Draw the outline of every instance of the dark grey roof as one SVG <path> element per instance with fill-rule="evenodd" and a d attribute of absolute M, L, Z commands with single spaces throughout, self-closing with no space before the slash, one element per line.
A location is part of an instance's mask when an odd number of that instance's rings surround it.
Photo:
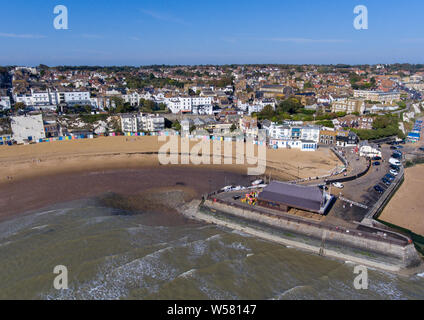
<path fill-rule="evenodd" d="M 276 181 L 272 181 L 259 195 L 259 200 L 262 200 L 274 202 L 278 202 L 286 205 L 290 207 L 319 212 L 320 211 L 323 198 L 323 194 L 321 190 L 317 187 L 295 185 Z"/>

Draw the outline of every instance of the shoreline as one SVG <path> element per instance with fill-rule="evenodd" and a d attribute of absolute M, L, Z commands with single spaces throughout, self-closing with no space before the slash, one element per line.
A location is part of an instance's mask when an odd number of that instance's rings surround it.
<path fill-rule="evenodd" d="M 242 165 L 232 164 L 196 164 L 161 165 L 158 156 L 162 144 L 157 137 L 107 137 L 94 139 L 61 141 L 0 148 L 0 164 L 2 168 L 0 176 L 0 220 L 17 214 L 32 211 L 56 203 L 91 197 L 112 191 L 130 193 L 156 187 L 172 186 L 190 176 L 199 179 L 186 179 L 186 185 L 201 191 L 199 195 L 219 189 L 226 185 L 246 183 L 250 184 L 249 179 L 255 180 L 256 176 L 247 176 L 247 168 L 256 166 L 246 163 Z M 265 173 L 275 178 L 288 181 L 300 172 L 303 177 L 330 171 L 341 162 L 329 149 L 306 154 L 296 150 L 267 150 L 267 164 L 271 168 Z M 137 183 L 131 175 L 124 173 L 133 170 L 140 181 Z M 236 163 L 237 153 L 235 147 L 232 154 L 232 163 Z M 126 181 L 120 181 L 122 171 Z M 145 176 L 137 175 L 137 172 L 145 173 Z M 300 160 L 302 164 L 301 171 L 298 166 Z M 115 179 L 109 176 L 116 174 Z M 231 176 L 227 180 L 226 175 Z M 202 186 L 202 182 L 208 186 Z M 157 181 L 158 176 L 161 181 Z"/>
<path fill-rule="evenodd" d="M 103 170 L 127 168 L 164 167 L 159 163 L 158 155 L 162 146 L 167 142 L 160 142 L 157 137 L 105 137 L 93 139 L 61 141 L 27 145 L 23 145 L 0 148 L 0 164 L 3 168 L 0 178 L 0 185 L 22 179 L 51 174 L 77 172 L 92 170 Z M 313 153 L 306 153 L 296 150 L 277 150 L 267 149 L 266 158 L 267 173 L 284 180 L 289 180 L 296 178 L 298 174 L 303 178 L 323 175 L 334 170 L 341 162 L 331 151 L 323 149 Z M 192 163 L 185 165 L 169 165 L 167 166 L 202 167 L 206 167 L 215 170 L 221 169 L 234 172 L 234 171 L 247 173 L 247 169 L 257 167 L 246 163 L 245 157 L 242 165 L 235 164 L 238 155 L 234 144 L 231 156 L 231 164 L 210 164 L 196 165 Z M 191 141 L 189 150 L 198 143 Z M 178 155 L 184 152 L 178 149 Z M 214 154 L 209 149 L 209 155 Z"/>

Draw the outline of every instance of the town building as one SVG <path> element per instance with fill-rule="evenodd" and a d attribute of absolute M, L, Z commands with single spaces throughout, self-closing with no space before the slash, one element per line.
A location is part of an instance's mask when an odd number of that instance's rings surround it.
<path fill-rule="evenodd" d="M 121 115 L 121 128 L 124 133 L 152 132 L 159 132 L 165 130 L 165 121 L 164 117 L 158 115 L 148 114 L 144 114 L 140 113 L 138 114 L 127 114 Z"/>
<path fill-rule="evenodd" d="M 366 141 L 360 143 L 359 153 L 361 157 L 371 158 L 376 157 L 381 157 L 382 155 L 381 151 L 380 151 L 376 145 L 371 145 Z"/>
<path fill-rule="evenodd" d="M 342 147 L 353 147 L 357 146 L 359 142 L 359 138 L 358 137 L 354 132 L 350 131 L 337 131 L 336 140 L 336 145 Z"/>
<path fill-rule="evenodd" d="M 334 131 L 328 130 L 321 130 L 320 133 L 320 143 L 326 145 L 335 145 L 336 143 L 337 132 L 333 130 Z"/>
<path fill-rule="evenodd" d="M 11 117 L 11 123 L 12 135 L 13 139 L 19 144 L 33 142 L 39 142 L 40 139 L 46 138 L 43 119 L 41 114 L 39 115 L 35 115 L 17 116 Z"/>
<path fill-rule="evenodd" d="M 365 110 L 365 103 L 363 100 L 357 99 L 339 99 L 341 100 L 337 100 L 332 103 L 332 110 L 330 110 L 334 113 L 339 112 L 345 112 L 348 114 L 356 113 L 360 114 L 363 114 Z"/>
<path fill-rule="evenodd" d="M 193 107 L 206 106 L 212 106 L 213 102 L 211 97 L 207 97 L 199 96 L 197 97 L 174 97 L 165 99 L 165 103 L 170 111 L 175 114 L 182 113 L 190 113 L 193 111 Z M 209 111 L 211 108 L 206 109 Z M 211 112 L 207 114 L 212 114 Z"/>
<path fill-rule="evenodd" d="M 258 205 L 264 207 L 287 213 L 292 209 L 297 209 L 320 214 L 325 214 L 334 197 L 317 187 L 298 185 L 275 181 L 272 181 L 258 196 Z"/>
<path fill-rule="evenodd" d="M 398 92 L 393 91 L 389 92 L 378 91 L 366 90 L 354 90 L 354 97 L 356 98 L 360 98 L 366 100 L 384 103 L 392 103 L 400 100 L 400 93 Z"/>
<path fill-rule="evenodd" d="M 297 149 L 301 151 L 308 152 L 316 151 L 318 149 L 318 145 L 316 142 L 308 140 L 304 140 L 282 139 L 275 139 L 271 138 L 270 140 L 269 138 L 269 147 L 273 149 Z"/>
<path fill-rule="evenodd" d="M 11 108 L 11 104 L 10 99 L 8 96 L 0 96 L 0 110 L 7 110 Z"/>
<path fill-rule="evenodd" d="M 240 130 L 244 133 L 246 137 L 257 137 L 259 131 L 258 127 L 257 118 L 247 117 L 249 116 L 245 116 L 239 119 L 239 126 Z"/>
<path fill-rule="evenodd" d="M 32 88 L 30 94 L 15 94 L 14 97 L 15 102 L 19 102 L 23 103 L 27 106 L 33 106 L 38 107 L 51 105 L 56 106 L 62 103 L 66 103 L 70 106 L 75 105 L 91 105 L 91 101 L 90 92 L 82 91 L 54 91 L 49 89 L 45 91 L 34 91 Z"/>

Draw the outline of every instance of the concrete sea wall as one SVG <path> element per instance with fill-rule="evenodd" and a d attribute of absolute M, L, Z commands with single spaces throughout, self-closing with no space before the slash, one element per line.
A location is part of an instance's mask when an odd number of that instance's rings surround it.
<path fill-rule="evenodd" d="M 363 233 L 336 230 L 320 227 L 299 221 L 288 220 L 283 217 L 276 218 L 253 211 L 231 206 L 226 204 L 206 200 L 203 205 L 207 208 L 218 211 L 227 215 L 225 219 L 217 215 L 205 213 L 193 208 L 187 212 L 190 217 L 210 223 L 221 225 L 269 240 L 312 252 L 320 255 L 349 261 L 393 272 L 400 272 L 404 269 L 422 267 L 422 262 L 415 249 L 414 245 L 400 241 L 387 241 L 383 239 L 373 238 Z M 270 233 L 256 227 L 248 221 L 302 235 L 306 238 L 314 241 L 304 241 Z M 232 217 L 246 221 L 245 225 L 231 219 Z M 362 254 L 354 254 L 358 251 Z"/>

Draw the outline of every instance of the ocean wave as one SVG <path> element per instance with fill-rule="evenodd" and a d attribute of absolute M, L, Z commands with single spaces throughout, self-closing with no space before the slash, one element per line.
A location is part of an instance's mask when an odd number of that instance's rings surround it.
<path fill-rule="evenodd" d="M 32 230 L 41 230 L 49 226 L 48 224 L 46 225 L 37 226 L 32 228 L 30 229 Z"/>
<path fill-rule="evenodd" d="M 196 273 L 197 269 L 193 268 L 194 269 L 190 269 L 190 270 L 183 273 L 177 276 L 176 278 L 187 278 L 191 277 Z"/>
<path fill-rule="evenodd" d="M 287 295 L 291 295 L 296 293 L 299 294 L 301 294 L 297 291 L 301 291 L 311 287 L 310 286 L 304 285 L 300 285 L 293 287 L 284 291 L 273 298 L 269 299 L 272 300 L 280 300 L 284 299 Z"/>

